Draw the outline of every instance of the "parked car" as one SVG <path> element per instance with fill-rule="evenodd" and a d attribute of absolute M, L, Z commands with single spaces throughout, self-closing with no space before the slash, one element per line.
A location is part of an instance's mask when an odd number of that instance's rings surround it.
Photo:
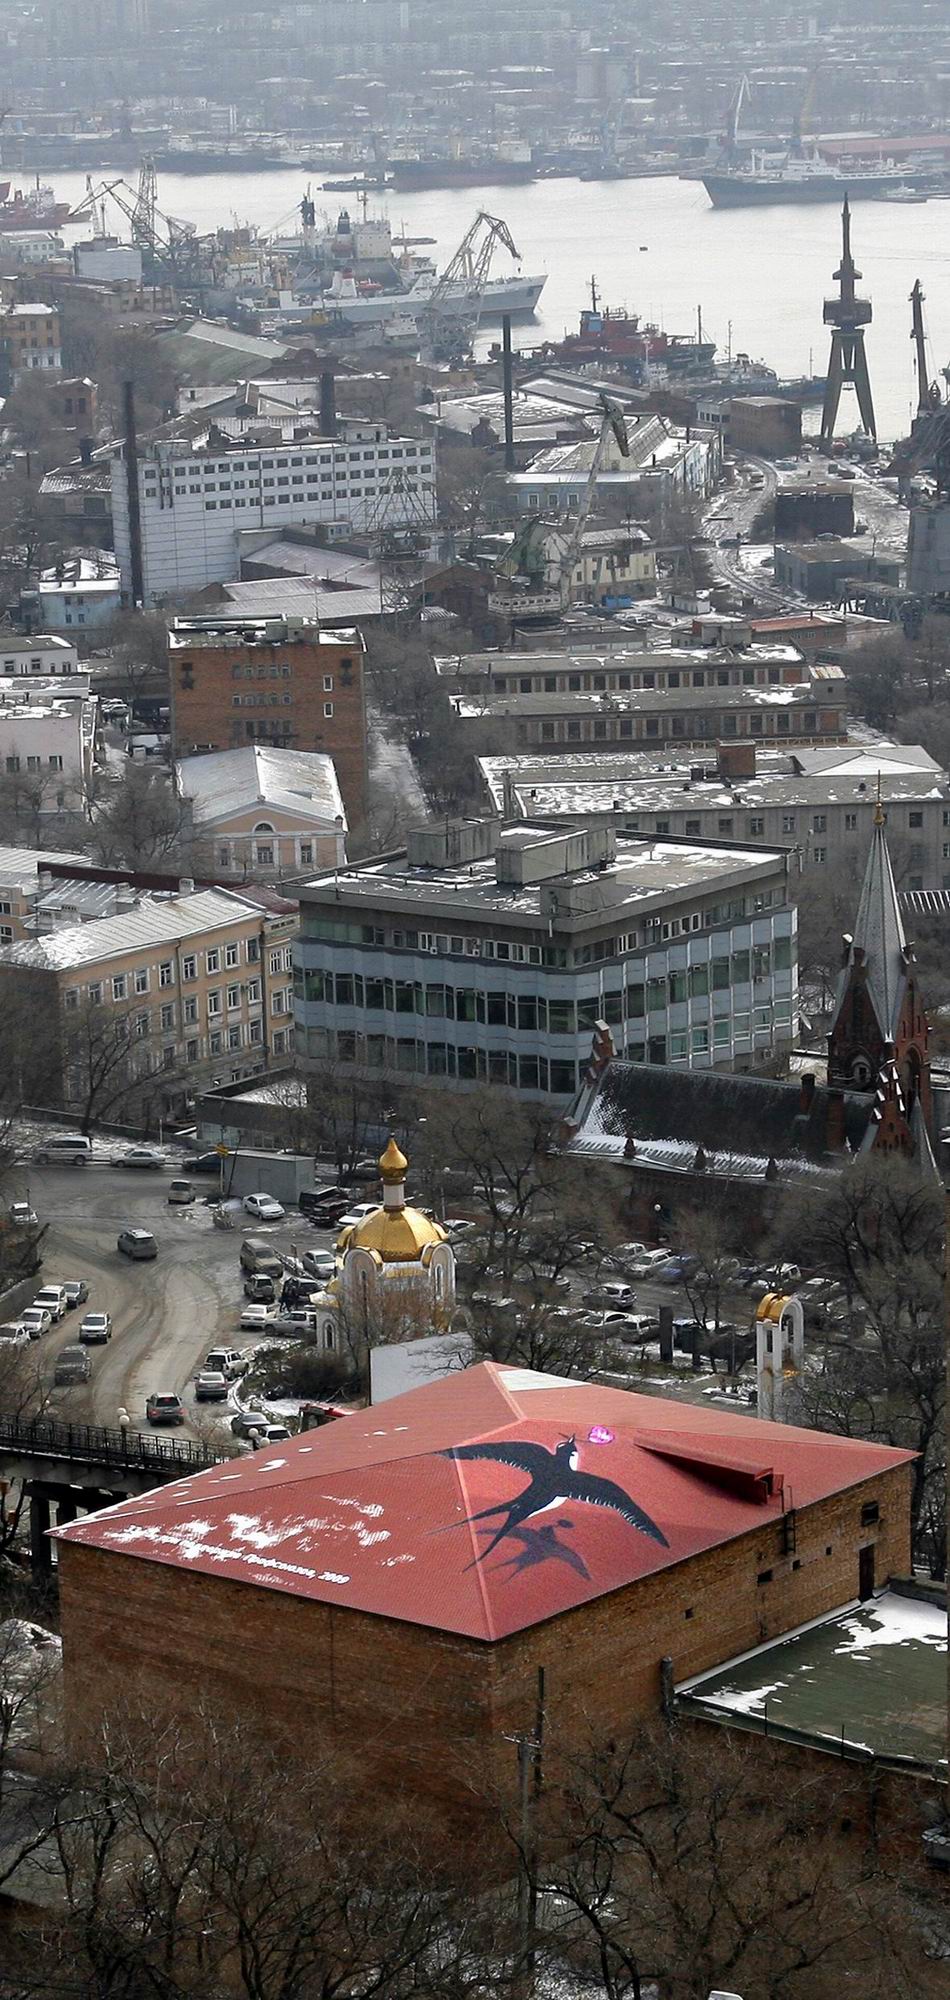
<path fill-rule="evenodd" d="M 121 1153 L 112 1156 L 111 1163 L 114 1167 L 161 1170 L 165 1167 L 165 1157 L 154 1149 L 145 1147 L 129 1147 Z"/>
<path fill-rule="evenodd" d="M 12 1201 L 9 1208 L 9 1219 L 14 1226 L 21 1227 L 38 1226 L 38 1216 L 28 1201 Z"/>
<path fill-rule="evenodd" d="M 286 1424 L 268 1422 L 262 1429 L 255 1428 L 250 1434 L 249 1440 L 252 1450 L 256 1451 L 273 1444 L 289 1441 L 293 1435 Z"/>
<path fill-rule="evenodd" d="M 247 1410 L 240 1410 L 231 1418 L 230 1427 L 232 1434 L 240 1438 L 249 1438 L 253 1432 L 267 1430 L 269 1419 L 262 1412 Z"/>
<path fill-rule="evenodd" d="M 278 1221 L 284 1218 L 285 1211 L 281 1203 L 265 1192 L 258 1192 L 243 1196 L 243 1210 L 256 1219 L 266 1221 Z"/>
<path fill-rule="evenodd" d="M 303 1253 L 302 1262 L 305 1271 L 323 1283 L 327 1283 L 338 1274 L 337 1260 L 331 1252 L 307 1251 Z"/>
<path fill-rule="evenodd" d="M 51 1313 L 46 1309 L 35 1304 L 22 1310 L 19 1316 L 20 1324 L 28 1330 L 31 1338 L 37 1338 L 50 1330 L 53 1323 Z"/>
<path fill-rule="evenodd" d="M 252 1303 L 244 1306 L 239 1321 L 241 1330 L 256 1331 L 265 1331 L 272 1323 L 275 1316 L 275 1306 L 264 1303 Z"/>
<path fill-rule="evenodd" d="M 54 1366 L 53 1382 L 55 1387 L 73 1386 L 88 1381 L 91 1374 L 91 1361 L 85 1347 L 80 1345 L 66 1345 L 61 1349 Z"/>
<path fill-rule="evenodd" d="M 282 1277 L 284 1268 L 281 1258 L 266 1239 L 247 1237 L 242 1242 L 239 1255 L 241 1269 L 247 1274 L 265 1274 L 276 1280 Z"/>
<path fill-rule="evenodd" d="M 78 1330 L 78 1340 L 85 1344 L 101 1344 L 107 1342 L 112 1336 L 112 1316 L 107 1312 L 95 1311 L 84 1315 Z"/>
<path fill-rule="evenodd" d="M 315 1222 L 332 1226 L 347 1209 L 349 1204 L 349 1196 L 344 1188 L 334 1185 L 326 1185 L 302 1191 L 298 1198 L 298 1206 L 303 1215 Z"/>
<path fill-rule="evenodd" d="M 244 1373 L 248 1365 L 247 1358 L 241 1351 L 228 1347 L 214 1347 L 206 1356 L 202 1365 L 205 1370 L 220 1371 L 230 1380 L 238 1377 Z"/>
<path fill-rule="evenodd" d="M 380 1202 L 373 1201 L 354 1205 L 340 1218 L 339 1225 L 340 1231 L 356 1226 L 368 1216 L 377 1212 L 381 1206 Z"/>
<path fill-rule="evenodd" d="M 612 1268 L 625 1269 L 648 1253 L 648 1246 L 640 1241 L 633 1240 L 618 1244 L 609 1251 L 606 1260 Z"/>
<path fill-rule="evenodd" d="M 72 1310 L 87 1301 L 89 1294 L 88 1284 L 82 1280 L 65 1280 L 61 1289 L 66 1293 L 68 1309 Z"/>
<path fill-rule="evenodd" d="M 194 1188 L 190 1180 L 177 1177 L 170 1181 L 167 1197 L 168 1205 L 190 1205 L 196 1200 Z"/>
<path fill-rule="evenodd" d="M 472 1232 L 477 1226 L 474 1220 L 466 1218 L 449 1218 L 444 1221 L 443 1226 L 448 1237 L 454 1240 Z"/>
<path fill-rule="evenodd" d="M 285 1278 L 281 1292 L 280 1307 L 285 1312 L 296 1306 L 310 1306 L 323 1288 L 323 1282 L 311 1273 L 303 1273 L 299 1276 L 290 1276 Z"/>
<path fill-rule="evenodd" d="M 659 1283 L 672 1285 L 680 1284 L 697 1270 L 700 1261 L 695 1255 L 671 1255 L 657 1271 L 656 1276 Z"/>
<path fill-rule="evenodd" d="M 299 1334 L 316 1331 L 318 1313 L 312 1307 L 296 1305 L 286 1311 L 282 1308 L 280 1315 L 280 1323 L 283 1328 L 289 1328 Z"/>
<path fill-rule="evenodd" d="M 368 1183 L 378 1182 L 380 1178 L 379 1165 L 378 1160 L 366 1157 L 359 1160 L 343 1172 L 342 1178 L 349 1183 L 357 1182 Z"/>
<path fill-rule="evenodd" d="M 179 1395 L 174 1392 L 154 1392 L 147 1397 L 145 1407 L 146 1421 L 153 1426 L 163 1425 L 176 1426 L 184 1422 L 186 1414 L 184 1405 Z"/>
<path fill-rule="evenodd" d="M 221 1371 L 207 1368 L 203 1368 L 196 1374 L 194 1384 L 195 1402 L 210 1401 L 226 1401 L 229 1389 L 227 1376 Z"/>
<path fill-rule="evenodd" d="M 20 1321 L 0 1324 L 0 1353 L 8 1353 L 20 1350 L 30 1344 L 31 1336 L 29 1331 Z"/>
<path fill-rule="evenodd" d="M 157 1257 L 158 1249 L 155 1237 L 148 1231 L 138 1228 L 127 1228 L 122 1231 L 117 1240 L 117 1248 L 119 1252 L 135 1260 L 150 1260 Z"/>
<path fill-rule="evenodd" d="M 254 1272 L 247 1276 L 243 1288 L 245 1299 L 258 1304 L 271 1305 L 275 1303 L 277 1296 L 277 1288 L 274 1278 L 267 1274 Z"/>
<path fill-rule="evenodd" d="M 226 1157 L 212 1150 L 189 1156 L 183 1159 L 181 1163 L 187 1170 L 188 1174 L 216 1175 L 220 1177 L 223 1160 L 226 1168 Z"/>
<path fill-rule="evenodd" d="M 659 1249 L 645 1251 L 630 1264 L 630 1271 L 632 1276 L 642 1278 L 655 1276 L 661 1267 L 668 1261 L 670 1254 L 669 1250 Z"/>
<path fill-rule="evenodd" d="M 38 1163 L 49 1165 L 87 1165 L 92 1153 L 92 1140 L 85 1135 L 70 1135 L 49 1139 L 41 1144 L 34 1156 Z"/>
<path fill-rule="evenodd" d="M 49 1312 L 52 1320 L 56 1323 L 65 1318 L 68 1308 L 67 1296 L 64 1287 L 58 1284 L 49 1283 L 44 1285 L 34 1297 L 32 1304 Z"/>
<path fill-rule="evenodd" d="M 606 1280 L 584 1294 L 585 1303 L 604 1308 L 629 1308 L 635 1303 L 636 1295 L 633 1287 L 624 1281 L 616 1280 Z"/>

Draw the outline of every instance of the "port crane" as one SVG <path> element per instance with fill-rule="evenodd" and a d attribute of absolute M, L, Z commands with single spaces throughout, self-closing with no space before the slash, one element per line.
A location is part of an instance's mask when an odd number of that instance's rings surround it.
<path fill-rule="evenodd" d="M 460 359 L 470 352 L 478 330 L 484 294 L 495 249 L 499 244 L 518 262 L 519 254 L 506 222 L 480 210 L 425 303 L 415 314 L 422 354 L 437 360 Z M 453 296 L 460 285 L 465 289 L 461 308 Z"/>
<path fill-rule="evenodd" d="M 923 312 L 924 295 L 918 278 L 910 295 L 912 314 L 911 338 L 914 345 L 917 380 L 917 409 L 910 435 L 895 448 L 893 460 L 901 491 L 906 495 L 910 481 L 916 472 L 928 471 L 933 476 L 938 494 L 942 498 L 950 497 L 950 369 L 943 369 L 944 387 L 929 375 Z"/>
<path fill-rule="evenodd" d="M 84 220 L 91 214 L 94 219 L 103 215 L 106 201 L 111 199 L 129 223 L 132 241 L 154 260 L 172 282 L 194 274 L 197 259 L 198 241 L 195 225 L 164 214 L 157 206 L 157 181 L 153 162 L 146 160 L 142 165 L 137 189 L 121 178 L 94 186 L 88 176 L 85 197 L 71 215 L 70 220 Z"/>
<path fill-rule="evenodd" d="M 576 515 L 567 522 L 552 522 L 534 517 L 527 521 L 495 568 L 501 585 L 489 596 L 489 610 L 518 619 L 559 615 L 570 605 L 573 575 L 582 551 L 583 538 L 596 488 L 612 440 L 622 457 L 629 456 L 629 436 L 621 405 L 602 392 L 599 397 L 600 427 L 582 500 Z"/>

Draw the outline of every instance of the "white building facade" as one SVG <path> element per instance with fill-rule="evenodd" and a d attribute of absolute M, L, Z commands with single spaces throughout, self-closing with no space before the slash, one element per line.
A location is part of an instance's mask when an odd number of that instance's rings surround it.
<path fill-rule="evenodd" d="M 145 603 L 239 578 L 240 536 L 248 530 L 319 524 L 360 533 L 411 526 L 430 528 L 436 520 L 435 447 L 431 441 L 396 437 L 385 425 L 342 420 L 336 437 L 309 433 L 300 413 L 280 425 L 268 421 L 243 435 L 241 420 L 226 420 L 197 441 L 180 439 L 153 444 L 139 456 L 138 481 Z M 117 446 L 112 465 L 113 531 L 124 597 L 131 597 L 132 575 L 127 474 L 123 446 Z M 263 428 L 271 441 L 258 441 Z"/>

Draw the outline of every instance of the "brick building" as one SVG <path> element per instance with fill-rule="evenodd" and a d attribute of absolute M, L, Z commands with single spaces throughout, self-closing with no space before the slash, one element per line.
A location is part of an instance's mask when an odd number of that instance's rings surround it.
<path fill-rule="evenodd" d="M 911 1453 L 486 1363 L 266 1451 L 106 1509 L 57 1532 L 67 1718 L 75 1738 L 100 1728 L 111 1707 L 132 1694 L 156 1725 L 168 1713 L 203 1704 L 300 1754 L 336 1746 L 359 1759 L 355 1777 L 368 1796 L 393 1788 L 428 1805 L 455 1837 L 479 1832 L 478 1800 L 512 1785 L 515 1737 L 534 1726 L 539 1667 L 544 1669 L 547 1730 L 561 1748 L 622 1731 L 659 1712 L 664 1680 L 681 1682 L 870 1593 L 908 1565 Z"/>
<path fill-rule="evenodd" d="M 35 370 L 61 370 L 62 364 L 60 318 L 56 308 L 38 302 L 12 305 L 0 321 L 0 359 L 6 366 L 10 385 L 15 387 Z"/>
<path fill-rule="evenodd" d="M 354 628 L 324 632 L 315 621 L 279 616 L 250 622 L 233 614 L 172 619 L 168 638 L 173 749 L 178 757 L 263 743 L 284 750 L 324 752 L 333 758 L 350 826 L 360 825 L 366 812 L 367 758 L 363 636 Z"/>

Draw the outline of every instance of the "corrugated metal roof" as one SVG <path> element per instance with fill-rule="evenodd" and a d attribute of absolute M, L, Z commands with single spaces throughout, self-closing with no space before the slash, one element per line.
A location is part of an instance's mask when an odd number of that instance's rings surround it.
<path fill-rule="evenodd" d="M 326 753 L 283 750 L 251 745 L 240 748 L 188 757 L 176 765 L 179 793 L 192 800 L 196 818 L 217 820 L 259 805 L 277 813 L 292 813 L 331 828 L 337 819 L 346 822 L 333 758 Z"/>
<path fill-rule="evenodd" d="M 177 898 L 144 897 L 133 910 L 100 920 L 61 929 L 49 937 L 18 943 L 0 951 L 0 963 L 44 970 L 62 970 L 202 935 L 254 915 L 256 909 L 238 894 L 210 889 Z"/>
<path fill-rule="evenodd" d="M 512 1368 L 483 1364 L 301 1437 L 120 1504 L 56 1532 L 59 1540 L 494 1642 L 779 1519 L 783 1492 L 793 1494 L 797 1511 L 911 1459 L 907 1452 Z"/>

